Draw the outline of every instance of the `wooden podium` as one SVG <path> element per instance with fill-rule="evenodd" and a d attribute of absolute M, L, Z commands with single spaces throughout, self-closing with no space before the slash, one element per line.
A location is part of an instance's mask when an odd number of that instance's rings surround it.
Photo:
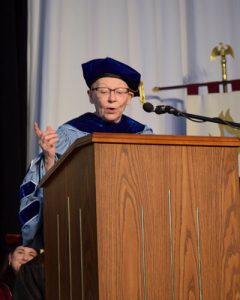
<path fill-rule="evenodd" d="M 44 191 L 44 221 L 46 288 L 46 299 L 77 300 L 81 299 L 120 300 L 198 299 L 211 300 L 240 299 L 240 200 L 237 157 L 240 140 L 236 138 L 177 136 L 114 134 L 103 134 L 97 133 L 77 140 L 43 179 L 42 184 Z"/>

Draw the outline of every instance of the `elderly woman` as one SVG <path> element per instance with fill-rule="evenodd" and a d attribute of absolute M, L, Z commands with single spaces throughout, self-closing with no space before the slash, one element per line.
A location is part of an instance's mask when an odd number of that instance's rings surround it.
<path fill-rule="evenodd" d="M 56 132 L 52 127 L 47 127 L 45 131 L 41 131 L 36 122 L 34 125 L 34 130 L 39 139 L 39 144 L 43 152 L 36 158 L 32 162 L 20 189 L 21 198 L 20 213 L 20 220 L 22 224 L 22 234 L 24 242 L 27 246 L 32 243 L 42 246 L 42 233 L 41 226 L 42 218 L 41 214 L 42 204 L 42 191 L 38 187 L 38 183 L 44 175 L 54 164 L 76 139 L 88 134 L 95 132 L 127 133 L 136 134 L 151 134 L 152 130 L 147 126 L 132 119 L 123 114 L 127 105 L 131 102 L 132 98 L 140 95 L 141 75 L 137 71 L 125 64 L 108 57 L 103 59 L 95 59 L 85 63 L 82 65 L 83 75 L 89 89 L 88 94 L 90 103 L 95 106 L 95 113 L 86 113 L 60 126 Z"/>
<path fill-rule="evenodd" d="M 7 255 L 2 267 L 0 274 L 0 300 L 8 300 L 12 299 L 12 295 L 17 273 L 22 265 L 26 264 L 29 261 L 36 257 L 39 253 L 34 248 L 22 246 L 21 235 L 7 235 L 6 240 L 8 247 Z"/>

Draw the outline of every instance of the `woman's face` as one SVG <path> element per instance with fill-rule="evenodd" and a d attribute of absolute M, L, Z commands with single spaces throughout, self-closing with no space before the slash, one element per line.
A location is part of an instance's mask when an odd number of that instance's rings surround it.
<path fill-rule="evenodd" d="M 21 265 L 24 264 L 30 260 L 37 256 L 37 254 L 38 254 L 36 250 L 32 248 L 22 246 L 18 246 L 13 252 L 9 254 L 9 263 L 16 272 L 20 269 Z"/>
<path fill-rule="evenodd" d="M 117 123 L 120 122 L 123 113 L 126 107 L 129 103 L 133 97 L 133 93 L 129 90 L 128 86 L 125 81 L 121 80 L 122 79 L 108 77 L 104 77 L 99 79 L 94 82 L 91 88 L 88 92 L 90 100 L 90 103 L 94 104 L 96 110 L 96 114 L 101 118 L 106 121 Z"/>

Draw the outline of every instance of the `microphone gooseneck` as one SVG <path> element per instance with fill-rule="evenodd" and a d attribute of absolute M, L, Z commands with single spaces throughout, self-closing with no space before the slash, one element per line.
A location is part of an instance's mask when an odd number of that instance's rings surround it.
<path fill-rule="evenodd" d="M 187 113 L 179 110 L 171 106 L 166 105 L 159 105 L 155 107 L 151 104 L 152 103 L 147 102 L 143 104 L 143 110 L 149 113 L 154 112 L 159 115 L 162 114 L 166 113 L 171 114 L 178 117 L 184 117 L 188 119 L 189 120 L 196 122 L 206 122 L 206 121 L 214 123 L 223 124 L 239 130 L 240 128 L 240 123 L 233 122 L 222 119 L 217 117 L 211 118 L 204 116 L 196 115 Z"/>
<path fill-rule="evenodd" d="M 156 105 L 155 112 L 157 114 L 163 114 L 169 112 L 171 107 L 170 106 L 158 105 L 157 107 Z"/>

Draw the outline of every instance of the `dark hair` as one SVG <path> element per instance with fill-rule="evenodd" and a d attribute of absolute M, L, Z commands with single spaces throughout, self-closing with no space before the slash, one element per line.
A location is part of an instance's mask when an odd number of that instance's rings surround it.
<path fill-rule="evenodd" d="M 16 273 L 12 267 L 9 263 L 9 254 L 13 253 L 17 247 L 21 246 L 22 244 L 21 236 L 18 234 L 7 234 L 5 237 L 4 259 L 0 267 L 0 281 L 7 285 L 12 292 L 16 276 Z"/>
<path fill-rule="evenodd" d="M 1 267 L 0 274 L 0 281 L 6 284 L 12 292 L 14 284 L 16 276 L 16 272 L 13 269 L 11 265 L 9 265 L 9 262 L 8 255 L 10 252 L 6 255 L 6 256 L 4 261 Z"/>
<path fill-rule="evenodd" d="M 22 246 L 22 240 L 20 235 L 16 234 L 7 234 L 5 240 L 5 253 L 3 262 L 0 268 L 0 282 L 2 282 L 9 287 L 9 288 L 12 292 L 15 283 L 16 277 L 16 272 L 9 263 L 9 254 L 13 254 L 17 247 L 21 247 L 19 246 L 28 247 L 28 246 Z M 39 250 L 29 246 L 29 247 L 35 249 L 37 253 L 38 254 L 39 254 Z"/>

